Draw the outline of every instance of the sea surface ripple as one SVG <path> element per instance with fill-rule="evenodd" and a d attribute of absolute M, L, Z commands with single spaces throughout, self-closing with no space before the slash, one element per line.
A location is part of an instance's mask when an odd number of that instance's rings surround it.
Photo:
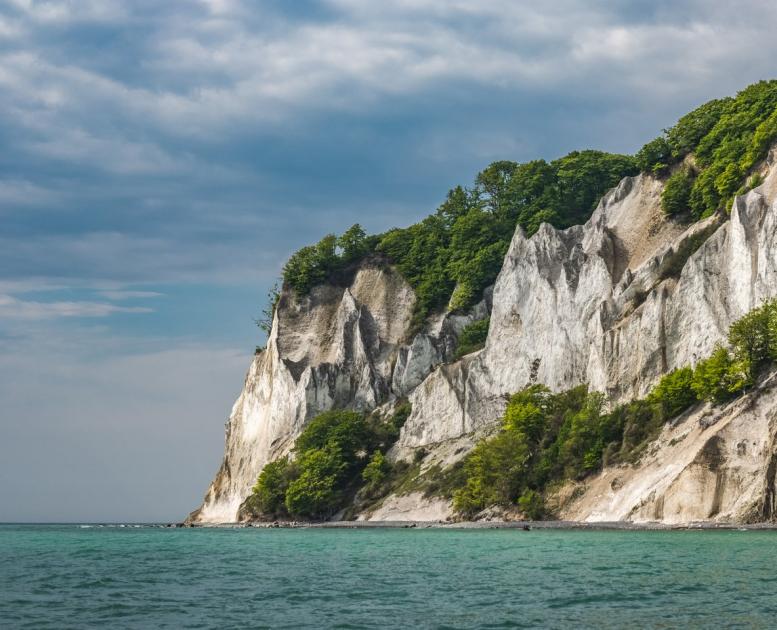
<path fill-rule="evenodd" d="M 0 525 L 0 628 L 534 628 L 762 628 L 773 627 L 777 618 L 777 531 L 609 531 L 385 529 L 169 529 L 149 527 L 89 527 L 73 525 Z"/>

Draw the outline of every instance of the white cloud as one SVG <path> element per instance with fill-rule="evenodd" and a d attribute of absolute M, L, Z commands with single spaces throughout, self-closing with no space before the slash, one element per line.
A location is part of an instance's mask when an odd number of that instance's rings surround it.
<path fill-rule="evenodd" d="M 150 291 L 126 290 L 104 290 L 99 292 L 101 296 L 111 300 L 117 301 L 131 299 L 137 299 L 161 297 L 163 294 L 158 292 Z"/>
<path fill-rule="evenodd" d="M 0 319 L 36 320 L 65 317 L 104 317 L 116 313 L 150 313 L 152 309 L 145 307 L 123 307 L 107 303 L 84 301 L 64 301 L 46 302 L 22 300 L 7 294 L 0 294 Z"/>
<path fill-rule="evenodd" d="M 502 0 L 476 3 L 432 0 L 367 3 L 350 0 L 332 0 L 329 5 L 339 12 L 339 20 L 295 23 L 251 10 L 250 4 L 224 0 L 203 1 L 204 12 L 184 4 L 158 24 L 157 35 L 139 48 L 137 61 L 148 75 L 147 85 L 125 81 L 98 67 L 68 62 L 43 50 L 23 46 L 0 57 L 1 110 L 31 132 L 25 148 L 56 159 L 86 163 L 119 174 L 167 173 L 193 168 L 188 155 L 167 150 L 151 130 L 174 137 L 218 139 L 222 133 L 254 128 L 277 129 L 293 122 L 301 112 L 326 110 L 359 111 L 377 107 L 385 97 L 431 92 L 445 82 L 523 91 L 560 89 L 602 95 L 628 87 L 629 98 L 653 101 L 679 91 L 726 93 L 743 79 L 720 69 L 748 63 L 751 74 L 772 72 L 769 60 L 777 50 L 777 44 L 770 34 L 776 10 L 752 2 L 765 19 L 743 23 L 733 8 L 719 7 L 697 12 L 693 21 L 627 19 L 615 9 L 574 1 L 542 5 Z M 33 16 L 61 14 L 69 19 L 130 19 L 119 4 L 52 2 L 40 4 L 18 0 L 19 7 Z M 143 138 L 133 137 L 132 129 L 145 128 Z"/>
<path fill-rule="evenodd" d="M 36 22 L 47 23 L 92 22 L 114 22 L 126 17 L 127 13 L 122 3 L 117 0 L 9 0 L 9 3 L 24 14 L 26 18 Z"/>

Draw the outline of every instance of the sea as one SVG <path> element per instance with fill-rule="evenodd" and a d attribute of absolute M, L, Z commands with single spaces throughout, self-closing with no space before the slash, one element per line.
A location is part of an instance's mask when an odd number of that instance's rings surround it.
<path fill-rule="evenodd" d="M 288 529 L 218 528 L 176 529 L 150 526 L 73 524 L 65 525 L 0 525 L 0 628 L 294 628 L 774 628 L 777 624 L 777 531 L 605 531 L 493 529 Z"/>

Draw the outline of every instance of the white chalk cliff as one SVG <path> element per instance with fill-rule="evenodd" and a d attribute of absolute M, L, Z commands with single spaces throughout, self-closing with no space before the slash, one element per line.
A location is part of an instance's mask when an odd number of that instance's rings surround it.
<path fill-rule="evenodd" d="M 411 340 L 407 339 L 414 302 L 413 291 L 395 270 L 376 260 L 363 264 L 348 287 L 319 286 L 302 301 L 285 291 L 278 306 L 266 350 L 256 355 L 227 426 L 225 458 L 200 508 L 189 516 L 193 522 L 233 521 L 263 465 L 289 450 L 306 421 L 317 413 L 336 406 L 370 410 L 408 395 L 413 409 L 390 456 L 407 460 L 421 447 L 427 455 L 423 466 L 460 459 L 479 434 L 497 425 L 508 395 L 535 381 L 559 391 L 585 382 L 618 402 L 644 395 L 666 371 L 697 362 L 724 340 L 729 324 L 777 293 L 777 171 L 773 152 L 764 167 L 765 183 L 735 201 L 729 216 L 717 216 L 689 226 L 666 220 L 660 211 L 661 182 L 647 175 L 627 178 L 605 196 L 587 224 L 559 231 L 546 224 L 530 239 L 517 229 L 492 294 L 466 316 L 444 315 Z M 606 469 L 574 490 L 561 505 L 561 517 L 579 520 L 620 520 L 680 522 L 699 520 L 757 520 L 773 518 L 777 467 L 777 387 L 769 381 L 758 391 L 723 408 L 697 408 L 667 427 L 638 465 Z M 388 498 L 373 518 L 442 518 L 447 512 L 439 501 L 427 502 L 419 495 Z M 467 322 L 484 317 L 491 310 L 491 322 L 485 349 L 451 363 L 456 335 Z"/>

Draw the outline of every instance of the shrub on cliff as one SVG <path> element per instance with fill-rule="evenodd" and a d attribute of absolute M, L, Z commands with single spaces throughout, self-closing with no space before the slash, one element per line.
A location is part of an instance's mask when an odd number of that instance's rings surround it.
<path fill-rule="evenodd" d="M 467 354 L 474 352 L 483 348 L 487 337 L 490 322 L 490 318 L 486 318 L 471 323 L 464 327 L 459 335 L 455 355 L 457 359 Z"/>
<path fill-rule="evenodd" d="M 311 519 L 325 519 L 344 507 L 364 482 L 370 485 L 370 491 L 375 493 L 391 469 L 384 455 L 397 439 L 400 430 L 411 410 L 408 403 L 397 405 L 393 415 L 384 420 L 376 416 L 345 410 L 333 410 L 322 413 L 311 420 L 296 440 L 291 457 L 284 457 L 266 465 L 260 474 L 246 505 L 255 515 L 265 517 L 288 517 Z"/>
<path fill-rule="evenodd" d="M 692 386 L 693 378 L 693 370 L 688 366 L 671 371 L 664 375 L 648 396 L 648 400 L 659 404 L 665 417 L 671 418 L 676 416 L 697 402 L 698 398 Z"/>
<path fill-rule="evenodd" d="M 668 374 L 646 399 L 620 405 L 605 413 L 605 396 L 581 386 L 554 395 L 543 385 L 532 385 L 512 396 L 506 408 L 501 431 L 494 436 L 480 442 L 463 460 L 463 474 L 458 480 L 458 487 L 453 493 L 455 511 L 468 518 L 491 505 L 517 505 L 531 519 L 541 518 L 545 511 L 542 494 L 550 484 L 569 479 L 579 479 L 601 468 L 603 464 L 635 460 L 650 440 L 654 438 L 666 420 L 682 412 L 698 400 L 690 388 L 690 368 Z"/>
<path fill-rule="evenodd" d="M 248 501 L 248 506 L 252 512 L 264 514 L 269 517 L 283 517 L 288 515 L 285 502 L 287 490 L 291 481 L 298 475 L 295 465 L 286 456 L 266 465 L 259 476 L 257 482 L 253 488 L 251 496 Z"/>
<path fill-rule="evenodd" d="M 761 307 L 754 309 L 734 323 L 729 330 L 728 341 L 733 351 L 735 359 L 741 363 L 747 376 L 748 382 L 753 382 L 760 371 L 771 361 L 777 360 L 777 301 L 772 300 L 764 303 Z"/>
<path fill-rule="evenodd" d="M 692 181 L 687 175 L 672 175 L 662 194 L 662 207 L 670 215 L 689 207 L 696 218 L 702 218 L 710 215 L 727 204 L 756 164 L 765 157 L 769 148 L 777 139 L 777 81 L 760 81 L 739 92 L 735 97 L 710 101 L 684 116 L 661 137 L 645 145 L 636 156 L 642 172 L 655 172 L 657 167 L 679 162 L 692 153 L 698 174 Z"/>
<path fill-rule="evenodd" d="M 687 211 L 689 207 L 690 196 L 693 184 L 693 176 L 689 169 L 685 169 L 681 168 L 668 178 L 661 196 L 661 206 L 664 213 L 670 216 L 677 215 Z"/>
<path fill-rule="evenodd" d="M 292 288 L 300 296 L 306 295 L 314 286 L 326 282 L 333 274 L 361 258 L 373 250 L 376 242 L 376 237 L 367 237 L 363 229 L 359 224 L 355 224 L 339 237 L 332 234 L 327 235 L 315 245 L 303 247 L 292 255 L 284 266 L 282 275 L 285 284 Z"/>
<path fill-rule="evenodd" d="M 386 480 L 391 470 L 390 464 L 383 453 L 377 449 L 373 454 L 369 462 L 364 469 L 362 473 L 362 478 L 365 483 L 365 489 L 368 494 L 373 494 Z"/>

